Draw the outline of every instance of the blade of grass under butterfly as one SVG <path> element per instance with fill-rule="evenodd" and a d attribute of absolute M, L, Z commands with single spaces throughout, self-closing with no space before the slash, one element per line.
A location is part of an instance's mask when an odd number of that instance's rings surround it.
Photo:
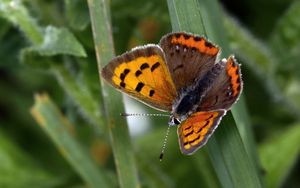
<path fill-rule="evenodd" d="M 47 95 L 35 95 L 35 103 L 31 110 L 31 113 L 37 122 L 51 138 L 54 143 L 57 147 L 61 153 L 89 186 L 95 188 L 101 185 L 104 187 L 113 187 L 107 173 L 102 169 L 98 169 L 96 165 L 77 142 L 72 135 L 72 126 L 68 120 L 63 116 L 53 102 L 49 98 Z"/>
<path fill-rule="evenodd" d="M 226 116 L 223 119 L 217 130 L 210 140 L 207 145 L 210 157 L 218 177 L 223 187 L 262 187 L 262 185 L 258 171 L 256 158 L 257 159 L 252 136 L 242 134 L 243 132 L 252 133 L 249 129 L 249 122 L 244 121 L 243 117 L 248 116 L 242 103 L 237 103 L 233 109 L 234 118 L 240 126 L 238 127 L 233 118 L 231 112 L 228 112 Z M 222 16 L 217 1 L 209 0 L 194 0 L 188 1 L 172 0 L 168 0 L 168 3 L 173 30 L 176 31 L 186 31 L 201 34 L 208 34 L 209 39 L 215 42 L 222 47 L 223 56 L 229 56 L 229 50 L 224 33 L 225 31 L 222 21 Z M 241 96 L 241 101 L 244 99 Z"/>
<path fill-rule="evenodd" d="M 120 186 L 124 188 L 129 187 L 127 188 L 139 187 L 137 175 L 136 165 L 134 160 L 133 151 L 131 146 L 129 134 L 125 119 L 119 115 L 122 112 L 124 112 L 124 108 L 122 104 L 122 99 L 121 94 L 106 84 L 102 82 L 102 93 L 104 97 L 104 108 L 106 115 L 106 120 L 113 150 L 119 181 Z M 106 0 L 87 0 L 88 4 L 90 13 L 91 20 L 98 65 L 99 73 L 101 70 L 101 68 L 113 58 L 114 54 L 113 42 L 112 35 L 108 5 Z"/>

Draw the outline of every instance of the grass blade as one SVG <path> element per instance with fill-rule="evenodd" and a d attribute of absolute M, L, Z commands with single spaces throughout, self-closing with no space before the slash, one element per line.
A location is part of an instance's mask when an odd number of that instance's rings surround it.
<path fill-rule="evenodd" d="M 35 103 L 31 110 L 31 113 L 38 123 L 51 138 L 58 148 L 62 154 L 69 162 L 85 181 L 88 185 L 94 188 L 99 187 L 100 184 L 104 187 L 112 187 L 106 174 L 104 171 L 99 172 L 96 165 L 76 141 L 71 134 L 70 130 L 72 129 L 72 126 L 67 120 L 60 112 L 53 102 L 51 102 L 47 95 L 36 95 L 35 99 Z"/>
<path fill-rule="evenodd" d="M 31 156 L 18 147 L 18 146 L 10 137 L 6 135 L 4 130 L 0 128 L 0 174 L 1 178 L 0 179 L 0 187 L 43 187 L 47 188 L 59 186 L 65 181 L 62 178 L 56 177 L 49 173 L 41 167 L 36 165 L 36 161 L 32 160 Z M 5 124 L 4 122 L 0 122 L 1 126 Z"/>
<path fill-rule="evenodd" d="M 102 82 L 102 93 L 104 97 L 104 104 L 107 120 L 106 118 L 109 133 L 111 138 L 111 142 L 114 154 L 115 161 L 118 174 L 119 182 L 120 186 L 124 188 L 128 188 L 139 187 L 136 168 L 132 149 L 130 139 L 128 128 L 126 124 L 126 120 L 122 117 L 118 115 L 122 112 L 124 112 L 124 108 L 122 104 L 122 99 L 121 95 L 112 88 L 106 84 Z M 114 56 L 114 52 L 111 28 L 109 11 L 107 1 L 103 0 L 93 0 L 95 1 L 88 0 L 88 5 L 89 7 L 95 46 L 97 58 L 99 73 L 102 67 Z"/>
<path fill-rule="evenodd" d="M 259 177 L 256 162 L 257 158 L 253 147 L 254 143 L 251 136 L 247 137 L 241 137 L 240 131 L 247 129 L 248 128 L 238 128 L 230 112 L 227 115 L 222 121 L 218 129 L 207 145 L 212 162 L 220 181 L 223 187 L 262 187 Z M 189 2 L 176 0 L 168 0 L 168 3 L 173 30 L 177 31 L 181 30 L 200 34 L 207 33 L 210 40 L 217 42 L 222 48 L 223 56 L 229 55 L 228 43 L 225 36 L 224 31 L 220 9 L 216 1 L 199 0 L 199 1 L 194 0 Z M 234 113 L 235 118 L 239 123 L 243 122 L 243 118 L 238 111 L 245 111 L 241 104 L 235 106 Z M 245 126 L 249 125 L 249 122 L 241 124 L 241 126 Z"/>
<path fill-rule="evenodd" d="M 290 171 L 300 153 L 300 145 L 297 143 L 300 143 L 300 123 L 295 124 L 289 127 L 285 130 L 275 135 L 266 141 L 259 147 L 259 151 L 262 162 L 263 167 L 266 172 L 266 183 L 267 187 L 280 187 Z"/>
<path fill-rule="evenodd" d="M 15 25 L 19 26 L 24 33 L 29 39 L 33 44 L 40 44 L 42 41 L 42 29 L 37 25 L 35 21 L 29 14 L 27 10 L 21 2 L 21 1 L 1 0 L 0 1 L 0 16 L 6 18 L 7 20 Z"/>

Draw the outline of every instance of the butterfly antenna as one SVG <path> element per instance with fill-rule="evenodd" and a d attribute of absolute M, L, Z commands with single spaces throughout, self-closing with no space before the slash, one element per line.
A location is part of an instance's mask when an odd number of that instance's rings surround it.
<path fill-rule="evenodd" d="M 206 38 L 207 40 L 208 38 L 206 30 L 203 19 L 201 12 L 200 10 L 199 12 L 201 20 L 202 27 L 203 29 L 204 35 Z"/>
<path fill-rule="evenodd" d="M 133 116 L 164 116 L 162 117 L 166 116 L 168 117 L 171 115 L 167 114 L 154 114 L 140 113 L 128 113 L 124 112 L 119 114 L 122 116 L 126 116 L 124 117 Z"/>
<path fill-rule="evenodd" d="M 161 162 L 163 159 L 164 154 L 167 142 L 170 128 L 172 126 L 169 125 L 167 129 L 163 144 L 161 152 L 159 158 Z"/>

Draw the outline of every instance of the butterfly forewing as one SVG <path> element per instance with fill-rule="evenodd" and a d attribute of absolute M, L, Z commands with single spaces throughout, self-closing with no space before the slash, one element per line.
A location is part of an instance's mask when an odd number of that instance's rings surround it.
<path fill-rule="evenodd" d="M 197 112 L 193 114 L 187 119 L 179 125 L 178 130 L 178 135 L 180 148 L 183 154 L 187 154 L 189 155 L 193 153 L 198 149 L 202 147 L 206 143 L 208 139 L 212 134 L 218 125 L 222 117 L 225 115 L 226 111 L 224 110 L 217 110 L 219 111 L 203 112 Z"/>
<path fill-rule="evenodd" d="M 177 32 L 166 35 L 160 40 L 160 45 L 165 53 L 166 57 L 166 61 L 173 80 L 178 91 L 191 85 L 198 79 L 202 77 L 214 66 L 219 50 L 219 48 L 214 45 L 206 40 L 205 38 L 198 36 L 182 32 Z"/>
<path fill-rule="evenodd" d="M 243 83 L 241 76 L 240 66 L 236 61 L 233 56 L 230 56 L 227 60 L 221 60 L 224 62 L 220 62 L 218 63 L 223 63 L 226 61 L 226 66 L 224 66 L 224 70 L 220 73 L 214 82 L 212 87 L 207 94 L 203 99 L 200 104 L 198 110 L 207 111 L 222 109 L 228 110 L 237 100 L 240 95 L 241 91 L 242 91 Z"/>
<path fill-rule="evenodd" d="M 138 47 L 133 49 L 133 50 L 115 58 L 106 66 L 102 70 L 102 75 L 105 79 L 105 80 L 118 89 L 128 94 L 133 97 L 138 99 L 148 105 L 163 111 L 171 111 L 172 104 L 177 94 L 175 87 L 167 67 L 162 49 L 156 45 L 146 45 L 148 46 Z"/>

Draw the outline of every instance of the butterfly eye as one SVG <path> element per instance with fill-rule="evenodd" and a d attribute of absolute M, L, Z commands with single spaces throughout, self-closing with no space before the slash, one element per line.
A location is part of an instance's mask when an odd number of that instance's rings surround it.
<path fill-rule="evenodd" d="M 174 118 L 174 123 L 175 125 L 179 125 L 181 123 L 180 120 L 179 120 L 176 118 Z"/>
<path fill-rule="evenodd" d="M 178 125 L 182 122 L 181 121 L 173 116 L 171 116 L 168 123 L 170 126 Z"/>

